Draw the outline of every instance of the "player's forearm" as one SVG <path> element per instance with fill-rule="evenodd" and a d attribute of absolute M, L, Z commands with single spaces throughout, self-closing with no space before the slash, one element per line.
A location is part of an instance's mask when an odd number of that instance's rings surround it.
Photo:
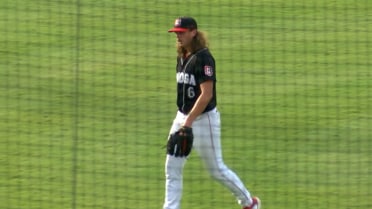
<path fill-rule="evenodd" d="M 195 119 L 203 112 L 212 98 L 213 95 L 202 93 L 197 100 L 189 114 L 188 114 L 186 119 L 183 125 L 188 127 L 192 127 L 192 124 Z"/>

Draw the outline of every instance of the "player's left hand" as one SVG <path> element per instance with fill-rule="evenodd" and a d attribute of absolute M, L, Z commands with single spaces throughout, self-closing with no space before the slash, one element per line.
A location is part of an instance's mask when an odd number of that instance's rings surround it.
<path fill-rule="evenodd" d="M 170 134 L 167 145 L 167 154 L 172 155 L 176 157 L 187 157 L 190 153 L 192 148 L 193 142 L 193 135 L 192 128 L 190 127 L 182 126 L 179 130 L 174 133 Z"/>

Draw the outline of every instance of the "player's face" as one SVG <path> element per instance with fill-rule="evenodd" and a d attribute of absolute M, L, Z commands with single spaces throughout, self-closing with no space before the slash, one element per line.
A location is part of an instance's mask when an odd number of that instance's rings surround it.
<path fill-rule="evenodd" d="M 187 48 L 190 46 L 192 40 L 196 34 L 196 30 L 189 30 L 185 32 L 176 32 L 177 39 L 177 43 L 178 42 L 180 46 Z"/>

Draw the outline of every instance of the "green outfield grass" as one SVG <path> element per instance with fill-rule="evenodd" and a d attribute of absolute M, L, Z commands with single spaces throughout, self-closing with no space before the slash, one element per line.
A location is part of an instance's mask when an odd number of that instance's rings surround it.
<path fill-rule="evenodd" d="M 161 208 L 164 196 L 164 147 L 169 129 L 176 112 L 175 99 L 175 36 L 166 32 L 178 15 L 192 15 L 198 20 L 200 29 L 208 32 L 211 50 L 217 61 L 218 101 L 222 119 L 223 151 L 226 164 L 239 175 L 253 194 L 261 198 L 265 209 L 337 209 L 342 208 L 365 209 L 371 208 L 372 118 L 372 36 L 372 1 L 331 1 L 314 0 L 304 1 L 273 0 L 255 1 L 177 1 L 112 0 L 92 1 L 0 0 L 0 209 L 54 209 L 83 208 L 115 209 Z M 194 152 L 185 168 L 183 209 L 213 209 L 239 208 L 231 194 L 211 179 Z"/>

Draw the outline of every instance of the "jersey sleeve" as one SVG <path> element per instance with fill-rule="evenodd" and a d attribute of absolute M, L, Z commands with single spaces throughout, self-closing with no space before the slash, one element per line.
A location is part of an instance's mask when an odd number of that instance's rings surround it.
<path fill-rule="evenodd" d="M 198 57 L 197 68 L 196 67 L 197 81 L 198 83 L 202 83 L 209 80 L 215 81 L 216 79 L 215 61 L 214 61 L 213 57 L 209 56 L 200 56 L 202 57 Z"/>

